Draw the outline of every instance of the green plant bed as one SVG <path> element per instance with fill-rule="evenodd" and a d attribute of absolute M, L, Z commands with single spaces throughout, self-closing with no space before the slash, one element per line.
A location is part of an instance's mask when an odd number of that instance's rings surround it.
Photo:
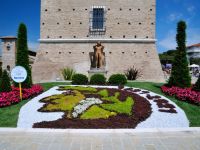
<path fill-rule="evenodd" d="M 72 83 L 68 82 L 48 82 L 46 83 L 41 83 L 39 84 L 43 87 L 44 91 L 46 91 L 55 86 L 64 85 L 69 85 Z"/>
<path fill-rule="evenodd" d="M 190 121 L 190 126 L 193 127 L 200 127 L 200 106 L 192 105 L 194 104 L 189 104 L 189 103 L 177 100 L 175 97 L 165 95 L 161 90 L 160 88 L 163 84 L 164 83 L 160 83 L 144 82 L 130 82 L 125 85 L 127 86 L 139 88 L 145 89 L 156 93 L 164 96 L 168 98 L 174 102 L 181 108 L 183 109 L 187 116 L 189 121 Z"/>
<path fill-rule="evenodd" d="M 60 85 L 59 90 L 74 90 L 83 91 L 94 92 L 98 91 L 94 88 L 92 87 L 88 87 L 74 86 L 61 86 Z"/>
<path fill-rule="evenodd" d="M 66 94 L 55 95 L 42 99 L 41 102 L 48 103 L 40 110 L 43 111 L 67 111 L 71 112 L 71 111 L 75 105 L 83 99 L 85 98 L 84 95 L 83 95 L 79 92 L 78 91 L 74 91 L 73 95 L 64 95 Z"/>
<path fill-rule="evenodd" d="M 45 98 L 39 101 L 45 103 L 45 105 L 39 110 L 43 112 L 65 111 L 65 116 L 67 116 L 71 119 L 72 114 L 71 114 L 74 107 L 80 103 L 80 101 L 85 99 L 88 97 L 85 95 L 93 94 L 94 97 L 98 97 L 100 96 L 103 103 L 104 101 L 107 103 L 99 105 L 103 108 L 96 107 L 92 107 L 88 110 L 85 112 L 86 116 L 83 112 L 82 117 L 83 119 L 87 118 L 89 119 L 98 118 L 98 116 L 90 118 L 88 118 L 93 111 L 96 115 L 99 110 L 105 109 L 103 114 L 108 116 L 109 112 L 109 111 L 113 111 L 117 113 L 131 115 L 132 113 L 132 108 L 134 105 L 134 99 L 130 97 L 126 97 L 126 100 L 122 102 L 119 98 L 119 97 L 121 93 L 119 92 L 115 92 L 113 96 L 109 96 L 108 91 L 108 89 L 101 89 L 98 93 L 96 88 L 91 87 L 73 86 L 61 86 L 60 85 L 59 90 L 67 91 L 65 93 L 51 96 Z M 111 102 L 108 105 L 107 102 Z M 102 116 L 100 113 L 100 117 L 102 118 Z M 96 111 L 93 109 L 97 109 Z"/>
<path fill-rule="evenodd" d="M 121 102 L 119 101 L 113 104 L 104 104 L 100 105 L 103 106 L 101 107 L 107 110 L 114 111 L 118 113 L 123 114 L 131 115 L 132 113 L 132 107 L 134 104 L 134 102 L 132 98 L 131 97 L 127 97 L 126 101 L 125 102 Z"/>
<path fill-rule="evenodd" d="M 105 119 L 111 117 L 109 116 L 113 116 L 117 115 L 117 113 L 108 111 L 98 106 L 93 106 L 87 110 L 84 114 L 79 117 L 82 119 L 96 119 L 103 118 Z"/>

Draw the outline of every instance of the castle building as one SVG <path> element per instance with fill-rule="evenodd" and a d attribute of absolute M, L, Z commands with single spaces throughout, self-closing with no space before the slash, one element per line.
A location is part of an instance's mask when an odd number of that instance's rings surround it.
<path fill-rule="evenodd" d="M 17 43 L 17 38 L 14 36 L 3 36 L 5 37 L 0 37 L 1 41 L 2 51 L 2 56 L 0 58 L 0 68 L 1 66 L 3 70 L 7 70 L 9 73 L 15 66 L 16 59 Z M 29 62 L 31 66 L 34 62 L 36 56 L 36 52 L 30 50 L 28 51 L 29 55 Z"/>
<path fill-rule="evenodd" d="M 188 59 L 195 58 L 200 58 L 200 43 L 196 44 L 194 44 L 190 46 L 187 47 L 187 53 Z"/>
<path fill-rule="evenodd" d="M 11 71 L 15 66 L 16 48 L 16 44 L 17 38 L 13 36 L 4 36 L 6 37 L 2 37 L 0 38 L 2 41 L 2 59 L 1 57 L 2 65 L 2 69 L 4 69 L 8 71 Z"/>
<path fill-rule="evenodd" d="M 33 78 L 35 82 L 55 80 L 58 78 L 62 78 L 61 73 L 61 69 L 67 67 L 73 68 L 76 72 L 88 75 L 91 70 L 91 62 L 90 53 L 94 51 L 93 47 L 99 40 L 104 47 L 105 63 L 104 69 L 108 78 L 111 74 L 118 73 L 122 73 L 133 65 L 142 72 L 141 80 L 154 81 L 160 82 L 164 80 L 160 62 L 159 59 L 156 48 L 155 28 L 156 24 L 155 18 L 156 14 L 156 0 L 75 0 L 41 0 L 41 12 L 40 45 L 33 68 Z"/>

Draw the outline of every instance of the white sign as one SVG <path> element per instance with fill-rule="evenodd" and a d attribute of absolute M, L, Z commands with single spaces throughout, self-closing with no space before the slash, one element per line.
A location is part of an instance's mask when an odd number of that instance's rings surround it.
<path fill-rule="evenodd" d="M 25 68 L 21 66 L 16 66 L 16 67 L 12 69 L 11 73 L 11 77 L 15 82 L 20 83 L 24 82 L 26 80 L 27 76 L 27 72 Z"/>

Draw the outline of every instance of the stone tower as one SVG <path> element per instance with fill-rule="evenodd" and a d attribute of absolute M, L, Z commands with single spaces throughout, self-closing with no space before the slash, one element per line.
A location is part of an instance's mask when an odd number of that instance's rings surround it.
<path fill-rule="evenodd" d="M 40 45 L 36 60 L 33 66 L 33 77 L 35 82 L 54 80 L 57 78 L 61 78 L 60 70 L 65 67 L 70 67 L 76 70 L 76 72 L 82 73 L 88 75 L 91 65 L 89 53 L 93 51 L 93 47 L 97 41 L 100 41 L 104 47 L 105 58 L 106 64 L 105 68 L 107 72 L 107 77 L 114 73 L 122 73 L 130 67 L 134 66 L 142 71 L 142 75 L 141 80 L 154 81 L 160 82 L 164 80 L 159 59 L 156 48 L 155 28 L 156 24 L 155 20 L 156 12 L 156 0 L 41 0 L 41 20 Z"/>
<path fill-rule="evenodd" d="M 17 39 L 16 37 L 8 36 L 6 37 L 2 37 L 0 38 L 2 41 L 2 69 L 7 69 L 5 70 L 10 71 L 15 67 L 16 53 L 16 43 Z"/>

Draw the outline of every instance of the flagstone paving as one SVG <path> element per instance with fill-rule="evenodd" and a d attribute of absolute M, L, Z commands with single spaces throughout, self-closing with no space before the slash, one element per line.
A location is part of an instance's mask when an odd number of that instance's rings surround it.
<path fill-rule="evenodd" d="M 44 132 L 39 132 L 35 129 L 34 132 L 29 132 L 25 130 L 9 130 L 5 131 L 0 130 L 0 150 L 199 150 L 200 146 L 200 127 L 198 130 L 190 131 L 173 131 L 165 132 L 167 131 L 145 132 L 134 132 L 138 130 L 136 130 L 129 132 L 114 132 L 117 130 L 110 132 L 106 133 L 106 132 L 101 133 L 93 132 L 93 133 L 88 130 L 78 133 L 80 131 L 72 132 L 63 130 L 62 132 L 57 132 L 58 130 L 53 131 L 49 132 L 48 130 Z"/>

